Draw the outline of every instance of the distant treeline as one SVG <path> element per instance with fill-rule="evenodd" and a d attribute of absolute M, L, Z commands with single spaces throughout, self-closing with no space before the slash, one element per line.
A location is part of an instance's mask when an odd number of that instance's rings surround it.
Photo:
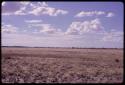
<path fill-rule="evenodd" d="M 1 46 L 4 47 L 13 47 L 26 48 L 65 48 L 78 49 L 124 49 L 122 48 L 103 48 L 105 47 L 100 48 L 90 47 L 91 48 L 79 47 L 35 47 L 23 46 Z"/>

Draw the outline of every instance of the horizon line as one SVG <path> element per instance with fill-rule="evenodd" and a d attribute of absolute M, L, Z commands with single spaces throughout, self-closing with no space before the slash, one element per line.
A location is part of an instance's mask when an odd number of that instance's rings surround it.
<path fill-rule="evenodd" d="M 67 47 L 62 47 L 56 46 L 58 47 L 53 46 L 53 47 L 52 46 L 48 46 L 48 47 L 47 46 L 43 47 L 37 46 L 0 46 L 3 47 L 22 47 L 35 48 L 70 48 L 75 49 L 75 48 L 84 49 L 85 48 L 86 49 L 87 48 L 96 49 L 100 48 L 99 49 L 103 48 L 101 49 L 122 49 L 124 48 L 112 47 L 73 47 L 75 46 Z"/>

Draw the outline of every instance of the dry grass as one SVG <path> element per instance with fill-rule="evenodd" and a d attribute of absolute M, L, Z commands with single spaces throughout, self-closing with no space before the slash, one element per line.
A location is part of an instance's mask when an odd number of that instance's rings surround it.
<path fill-rule="evenodd" d="M 123 49 L 76 49 L 56 48 L 11 48 L 3 47 L 2 50 L 2 82 L 5 83 L 121 83 L 123 80 Z"/>

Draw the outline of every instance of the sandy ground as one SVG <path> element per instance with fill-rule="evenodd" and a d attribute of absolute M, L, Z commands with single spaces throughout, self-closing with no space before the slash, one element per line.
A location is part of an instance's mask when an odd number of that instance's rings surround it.
<path fill-rule="evenodd" d="M 59 48 L 22 48 L 2 47 L 2 82 L 5 83 L 119 83 L 123 82 L 123 49 L 79 49 Z"/>

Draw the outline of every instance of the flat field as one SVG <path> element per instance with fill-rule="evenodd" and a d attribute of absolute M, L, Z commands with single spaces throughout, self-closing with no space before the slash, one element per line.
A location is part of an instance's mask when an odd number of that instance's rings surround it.
<path fill-rule="evenodd" d="M 81 49 L 61 48 L 29 48 L 11 47 L 2 47 L 2 61 L 1 59 L 2 65 L 1 69 L 2 71 L 2 75 L 1 80 L 2 78 L 2 83 L 119 83 L 123 82 L 123 49 Z"/>

